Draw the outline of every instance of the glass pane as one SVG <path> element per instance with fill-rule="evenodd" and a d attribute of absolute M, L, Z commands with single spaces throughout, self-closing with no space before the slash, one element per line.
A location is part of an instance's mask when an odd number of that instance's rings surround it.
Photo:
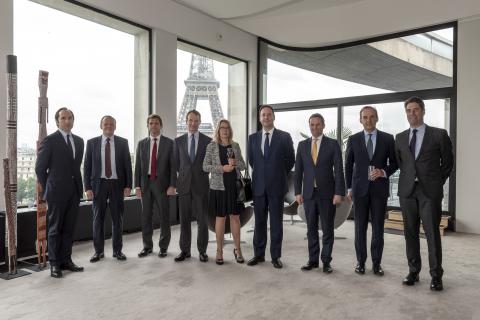
<path fill-rule="evenodd" d="M 409 128 L 409 125 L 406 116 L 403 102 L 395 102 L 397 103 L 373 104 L 371 105 L 377 109 L 379 120 L 376 127 L 380 130 L 395 135 Z M 445 129 L 449 131 L 450 99 L 436 99 L 434 100 L 425 100 L 425 113 L 424 122 L 428 125 Z M 350 106 L 343 108 L 343 115 L 344 127 L 350 129 L 353 134 L 364 129 L 359 120 L 359 112 L 363 106 Z M 388 206 L 399 206 L 399 200 L 397 195 L 399 170 L 395 174 L 390 177 L 390 197 L 388 201 Z M 448 202 L 449 184 L 448 180 L 444 186 L 444 197 L 442 205 L 444 211 L 448 211 Z"/>
<path fill-rule="evenodd" d="M 102 116 L 108 114 L 116 118 L 117 122 L 116 134 L 129 140 L 130 152 L 134 154 L 134 126 L 132 125 L 134 117 L 134 36 L 30 1 L 20 0 L 14 2 L 14 41 L 15 53 L 18 58 L 18 94 L 19 98 L 18 119 L 18 205 L 34 205 L 35 181 L 36 142 L 38 137 L 38 99 L 39 95 L 38 78 L 39 70 L 49 71 L 47 96 L 49 101 L 47 132 L 49 134 L 57 130 L 54 118 L 55 111 L 62 106 L 71 108 L 75 115 L 75 124 L 72 132 L 86 140 L 101 134 L 99 124 Z"/>
<path fill-rule="evenodd" d="M 289 111 L 275 112 L 275 128 L 277 128 L 289 132 L 292 137 L 295 150 L 297 149 L 298 143 L 306 138 L 311 137 L 308 120 L 313 113 L 319 113 L 325 118 L 325 128 L 323 132 L 325 135 L 335 139 L 337 138 L 337 107 L 333 108 L 328 108 L 308 110 Z"/>
<path fill-rule="evenodd" d="M 440 30 L 349 47 L 340 49 L 320 51 L 292 51 L 261 43 L 260 50 L 261 75 L 263 89 L 262 96 L 264 103 L 281 103 L 299 101 L 316 100 L 393 92 L 398 92 L 447 87 L 453 86 L 453 28 Z"/>
<path fill-rule="evenodd" d="M 209 51 L 179 42 L 177 52 L 177 137 L 188 131 L 185 123 L 187 111 L 195 109 L 202 114 L 202 123 L 200 127 L 200 131 L 212 137 L 218 121 L 223 118 L 230 120 L 234 133 L 234 140 L 238 142 L 245 154 L 246 139 L 247 135 L 246 128 L 247 121 L 246 116 L 246 104 L 247 100 L 246 85 L 246 63 L 230 58 L 221 56 L 217 53 L 210 53 Z"/>

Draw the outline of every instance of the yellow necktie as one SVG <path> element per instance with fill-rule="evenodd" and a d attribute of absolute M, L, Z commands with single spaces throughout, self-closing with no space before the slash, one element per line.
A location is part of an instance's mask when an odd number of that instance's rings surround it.
<path fill-rule="evenodd" d="M 318 139 L 316 138 L 314 138 L 313 141 L 312 154 L 312 158 L 315 165 L 316 165 L 317 161 L 318 151 L 317 143 Z"/>

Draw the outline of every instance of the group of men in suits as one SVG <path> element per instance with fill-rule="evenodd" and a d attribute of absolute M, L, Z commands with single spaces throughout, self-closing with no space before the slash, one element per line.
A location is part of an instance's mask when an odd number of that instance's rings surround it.
<path fill-rule="evenodd" d="M 430 290 L 443 291 L 442 255 L 439 228 L 442 210 L 443 187 L 453 168 L 453 154 L 451 141 L 446 130 L 428 126 L 424 123 L 425 107 L 423 100 L 417 97 L 412 97 L 403 103 L 410 128 L 398 134 L 395 139 L 392 135 L 377 129 L 378 115 L 376 108 L 366 106 L 360 110 L 360 122 L 365 129 L 349 137 L 345 157 L 345 176 L 343 170 L 342 153 L 338 142 L 322 134 L 326 123 L 319 113 L 312 114 L 309 119 L 311 137 L 299 142 L 295 158 L 292 139 L 289 134 L 274 127 L 275 114 L 271 105 L 260 106 L 259 117 L 263 129 L 249 136 L 248 157 L 252 169 L 255 221 L 254 240 L 254 256 L 247 264 L 252 266 L 265 261 L 265 250 L 267 239 L 267 217 L 269 213 L 271 242 L 270 249 L 272 263 L 275 268 L 281 268 L 282 220 L 283 197 L 287 191 L 287 174 L 295 164 L 294 188 L 297 202 L 304 205 L 307 225 L 309 259 L 301 269 L 307 271 L 317 268 L 321 259 L 324 273 L 333 272 L 331 265 L 334 237 L 334 224 L 336 207 L 345 195 L 354 203 L 355 219 L 355 247 L 357 262 L 355 273 L 364 274 L 367 255 L 367 232 L 369 217 L 372 225 L 371 256 L 373 274 L 380 276 L 385 275 L 381 265 L 384 243 L 384 222 L 389 194 L 389 178 L 399 167 L 400 171 L 398 190 L 405 228 L 406 247 L 409 272 L 403 281 L 403 285 L 413 285 L 418 282 L 421 265 L 419 233 L 420 221 L 423 223 L 428 245 L 431 281 Z M 318 229 L 320 219 L 322 232 L 322 249 L 320 253 Z"/>
<path fill-rule="evenodd" d="M 389 177 L 400 168 L 398 190 L 405 228 L 406 249 L 409 271 L 403 282 L 406 286 L 418 283 L 421 266 L 419 231 L 421 220 L 427 237 L 432 290 L 443 290 L 442 250 L 439 227 L 442 211 L 443 186 L 453 169 L 453 154 L 451 141 L 446 130 L 428 126 L 424 123 L 425 105 L 422 99 L 413 97 L 403 103 L 410 127 L 395 137 L 377 129 L 378 115 L 375 108 L 367 106 L 360 110 L 360 122 L 365 129 L 349 137 L 346 150 L 345 175 L 343 169 L 341 149 L 337 141 L 324 135 L 325 121 L 321 114 L 313 113 L 308 120 L 311 136 L 298 144 L 296 156 L 290 134 L 274 127 L 275 113 L 271 106 L 263 104 L 258 112 L 262 130 L 248 136 L 248 158 L 252 171 L 252 182 L 255 225 L 253 241 L 254 255 L 246 264 L 253 266 L 265 261 L 267 237 L 267 218 L 270 220 L 270 254 L 274 268 L 282 268 L 281 254 L 283 234 L 282 218 L 284 197 L 288 190 L 287 175 L 295 165 L 294 188 L 297 202 L 304 205 L 307 222 L 309 259 L 301 269 L 307 271 L 317 268 L 321 259 L 325 274 L 333 271 L 331 264 L 334 239 L 334 224 L 336 207 L 345 195 L 354 202 L 355 226 L 356 273 L 364 275 L 367 256 L 366 236 L 369 217 L 372 225 L 371 255 L 373 273 L 380 276 L 384 274 L 381 264 L 384 242 L 384 222 L 389 194 Z M 163 124 L 160 116 L 153 114 L 146 119 L 149 136 L 139 142 L 136 150 L 135 175 L 135 193 L 142 201 L 142 230 L 143 248 L 137 256 L 144 257 L 153 252 L 153 235 L 152 216 L 155 208 L 160 217 L 159 257 L 165 257 L 170 243 L 170 230 L 168 196 L 178 194 L 181 230 L 179 246 L 181 251 L 174 261 L 180 262 L 191 257 L 191 218 L 196 217 L 198 227 L 197 246 L 200 261 L 207 262 L 208 229 L 207 224 L 208 175 L 202 168 L 206 147 L 212 139 L 198 131 L 202 118 L 198 111 L 190 110 L 186 117 L 188 132 L 172 141 L 161 134 Z M 44 197 L 48 204 L 48 250 L 52 277 L 62 277 L 62 270 L 84 271 L 71 260 L 73 231 L 82 192 L 82 177 L 80 171 L 83 155 L 83 139 L 71 133 L 74 121 L 73 111 L 61 107 L 54 115 L 58 131 L 46 137 L 40 147 L 36 165 L 36 172 Z M 104 223 L 105 211 L 109 206 L 112 218 L 113 257 L 123 261 L 127 258 L 122 252 L 122 219 L 124 207 L 124 197 L 129 195 L 132 187 L 132 168 L 127 140 L 115 135 L 116 121 L 112 116 L 104 116 L 99 123 L 103 134 L 87 142 L 84 166 L 84 187 L 87 199 L 93 200 L 93 238 L 95 252 L 89 261 L 96 262 L 104 258 Z M 322 228 L 322 248 L 321 253 L 318 230 L 319 220 Z"/>

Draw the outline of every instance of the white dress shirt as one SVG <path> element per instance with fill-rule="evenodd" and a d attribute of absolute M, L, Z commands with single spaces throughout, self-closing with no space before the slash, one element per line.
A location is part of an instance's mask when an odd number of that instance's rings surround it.
<path fill-rule="evenodd" d="M 111 168 L 112 174 L 110 178 L 107 178 L 105 172 L 105 148 L 108 136 L 102 135 L 101 152 L 101 159 L 102 165 L 101 178 L 108 179 L 118 179 L 118 177 L 116 171 L 115 150 L 114 136 L 110 137 L 110 154 Z"/>
<path fill-rule="evenodd" d="M 149 158 L 148 175 L 152 174 L 151 173 L 151 157 L 154 144 L 154 139 L 156 138 L 157 140 L 157 160 L 158 160 L 159 142 L 160 142 L 161 134 L 157 136 L 158 137 L 150 136 L 150 143 L 149 154 Z M 158 176 L 158 172 L 157 170 L 157 174 Z M 157 169 L 158 171 L 158 168 Z"/>
<path fill-rule="evenodd" d="M 271 145 L 273 133 L 275 129 L 275 128 L 270 129 L 272 130 L 267 131 L 264 129 L 263 128 L 262 133 L 261 150 L 263 155 L 264 153 L 264 145 L 266 137 L 266 133 L 269 133 L 269 145 Z"/>
<path fill-rule="evenodd" d="M 75 145 L 73 137 L 71 132 L 69 133 L 66 132 L 60 129 L 59 130 L 62 135 L 64 139 L 66 144 L 68 145 L 67 139 L 67 135 L 69 135 L 71 144 L 72 145 L 73 153 L 73 157 L 75 160 Z"/>

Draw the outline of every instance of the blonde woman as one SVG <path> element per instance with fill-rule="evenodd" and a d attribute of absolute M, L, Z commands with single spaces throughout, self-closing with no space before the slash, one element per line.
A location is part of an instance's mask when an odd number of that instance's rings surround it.
<path fill-rule="evenodd" d="M 244 170 L 246 166 L 238 144 L 232 140 L 233 132 L 229 121 L 222 119 L 217 125 L 214 138 L 207 147 L 203 165 L 203 170 L 210 173 L 210 191 L 209 204 L 210 212 L 215 214 L 216 218 L 215 225 L 215 229 L 217 245 L 216 262 L 219 265 L 223 264 L 223 244 L 225 228 L 225 220 L 227 215 L 230 215 L 230 226 L 232 233 L 235 247 L 233 251 L 235 259 L 239 264 L 245 262 L 240 247 L 240 228 L 239 209 L 237 205 L 237 191 L 236 182 L 241 170 Z"/>

